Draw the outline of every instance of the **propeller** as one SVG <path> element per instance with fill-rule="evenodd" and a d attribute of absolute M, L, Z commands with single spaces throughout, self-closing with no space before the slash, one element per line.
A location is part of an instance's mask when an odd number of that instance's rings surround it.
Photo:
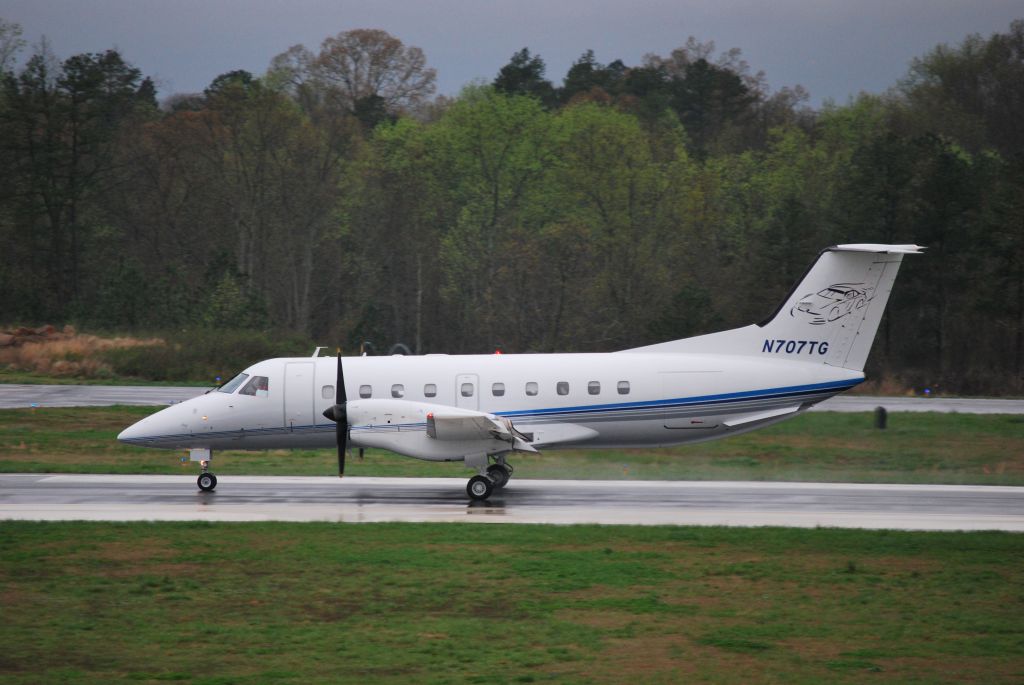
<path fill-rule="evenodd" d="M 322 415 L 336 423 L 336 436 L 338 455 L 338 476 L 343 478 L 345 466 L 345 456 L 347 448 L 348 432 L 347 409 L 347 397 L 344 382 L 341 353 L 340 347 L 337 354 L 336 396 L 335 404 L 325 410 Z"/>

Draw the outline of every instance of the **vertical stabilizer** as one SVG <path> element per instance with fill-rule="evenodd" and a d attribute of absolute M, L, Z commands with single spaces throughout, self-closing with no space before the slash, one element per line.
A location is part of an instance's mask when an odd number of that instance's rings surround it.
<path fill-rule="evenodd" d="M 920 253 L 924 248 L 914 245 L 851 244 L 834 246 L 823 251 L 807 273 L 769 319 L 757 325 L 630 350 L 647 352 L 736 354 L 820 363 L 858 371 L 863 370 L 892 289 L 903 255 Z"/>

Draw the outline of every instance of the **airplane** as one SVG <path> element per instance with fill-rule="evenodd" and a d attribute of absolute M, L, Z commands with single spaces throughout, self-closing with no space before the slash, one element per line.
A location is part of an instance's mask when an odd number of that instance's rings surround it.
<path fill-rule="evenodd" d="M 917 245 L 845 244 L 825 248 L 775 312 L 763 322 L 731 330 L 608 353 L 585 353 L 389 356 L 323 357 L 318 347 L 312 357 L 280 358 L 257 362 L 214 391 L 164 409 L 126 428 L 117 440 L 139 446 L 185 450 L 202 467 L 197 483 L 201 491 L 212 491 L 218 483 L 209 466 L 215 449 L 249 450 L 337 447 L 339 477 L 344 475 L 346 452 L 351 448 L 380 448 L 422 460 L 462 462 L 477 472 L 465 486 L 469 499 L 485 500 L 508 483 L 513 471 L 508 457 L 516 453 L 528 455 L 542 449 L 663 447 L 729 437 L 782 421 L 864 381 L 863 370 L 903 256 L 924 251 Z M 836 318 L 807 316 L 828 289 L 871 294 Z"/>

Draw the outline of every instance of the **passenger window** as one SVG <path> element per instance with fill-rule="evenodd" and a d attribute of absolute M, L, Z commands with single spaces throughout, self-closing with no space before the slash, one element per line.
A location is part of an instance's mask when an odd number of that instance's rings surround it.
<path fill-rule="evenodd" d="M 630 390 L 630 385 L 629 381 L 619 381 L 617 384 L 617 388 L 618 394 L 622 395 L 629 394 Z"/>
<path fill-rule="evenodd" d="M 525 392 L 527 396 L 534 396 L 538 395 L 539 388 L 537 382 L 527 382 L 525 388 Z"/>
<path fill-rule="evenodd" d="M 558 395 L 564 396 L 569 394 L 569 382 L 558 382 L 556 386 L 556 390 Z"/>
<path fill-rule="evenodd" d="M 424 385 L 424 397 L 435 397 L 437 394 L 437 388 L 436 384 L 430 383 Z"/>
<path fill-rule="evenodd" d="M 324 385 L 322 388 L 322 399 L 333 399 L 335 396 L 334 385 Z"/>
<path fill-rule="evenodd" d="M 261 376 L 254 376 L 239 392 L 240 395 L 245 395 L 261 397 L 266 397 L 269 393 L 269 382 L 267 377 Z"/>
<path fill-rule="evenodd" d="M 392 397 L 396 398 L 400 398 L 404 397 L 404 384 L 394 384 L 391 388 L 391 393 Z"/>
<path fill-rule="evenodd" d="M 473 383 L 462 383 L 460 392 L 463 397 L 472 397 L 474 393 L 474 387 Z"/>
<path fill-rule="evenodd" d="M 360 398 L 370 398 L 372 395 L 372 385 L 361 385 L 359 388 L 359 394 Z"/>
<path fill-rule="evenodd" d="M 505 388 L 504 383 L 498 382 L 492 383 L 492 394 L 497 397 L 503 396 L 505 393 Z"/>
<path fill-rule="evenodd" d="M 596 381 L 590 381 L 588 384 L 588 393 L 591 395 L 596 395 L 600 394 L 600 382 Z"/>

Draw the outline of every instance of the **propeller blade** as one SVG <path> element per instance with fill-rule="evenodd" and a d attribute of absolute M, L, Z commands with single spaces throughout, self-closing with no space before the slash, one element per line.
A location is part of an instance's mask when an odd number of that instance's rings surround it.
<path fill-rule="evenodd" d="M 344 377 L 341 356 L 341 351 L 339 347 L 337 354 L 337 367 L 336 390 L 336 404 L 344 404 L 347 400 L 347 395 L 344 382 Z"/>
<path fill-rule="evenodd" d="M 338 472 L 339 478 L 343 477 L 345 466 L 345 455 L 346 447 L 342 424 L 337 424 L 338 458 Z"/>
<path fill-rule="evenodd" d="M 336 401 L 333 408 L 336 422 L 336 438 L 338 454 L 338 472 L 339 478 L 344 475 L 348 433 L 347 410 L 347 394 L 345 389 L 341 350 L 339 346 L 337 353 Z"/>

